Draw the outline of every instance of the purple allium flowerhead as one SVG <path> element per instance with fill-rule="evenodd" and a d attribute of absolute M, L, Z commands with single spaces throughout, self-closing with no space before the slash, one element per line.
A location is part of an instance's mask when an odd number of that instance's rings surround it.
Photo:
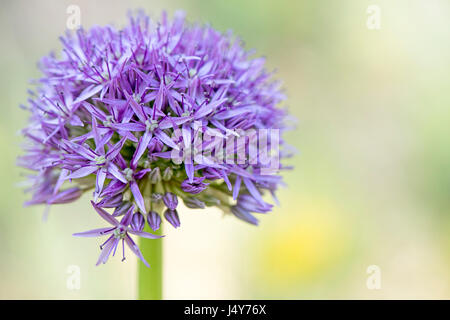
<path fill-rule="evenodd" d="M 23 156 L 18 159 L 20 165 L 33 171 L 30 204 L 43 204 L 47 206 L 75 201 L 85 192 L 91 192 L 93 209 L 111 226 L 74 235 L 81 236 L 109 236 L 102 246 L 98 263 L 104 263 L 121 242 L 146 263 L 132 236 L 151 238 L 159 237 L 142 231 L 146 224 L 156 231 L 160 226 L 162 216 L 177 229 L 180 225 L 178 198 L 189 208 L 201 209 L 212 206 L 220 208 L 223 212 L 253 224 L 259 223 L 254 213 L 267 213 L 273 208 L 263 196 L 270 193 L 276 202 L 275 191 L 282 182 L 278 172 L 285 168 L 279 163 L 284 157 L 282 134 L 287 128 L 284 122 L 288 114 L 278 106 L 284 99 L 278 84 L 264 68 L 264 58 L 251 58 L 253 53 L 243 49 L 240 41 L 229 32 L 224 34 L 209 26 L 187 24 L 182 13 L 177 13 L 170 22 L 165 13 L 159 22 L 152 21 L 143 12 L 130 16 L 128 25 L 121 30 L 111 26 L 81 29 L 61 37 L 63 48 L 60 54 L 50 54 L 39 61 L 42 75 L 24 108 L 30 112 L 29 125 L 22 131 L 27 141 Z"/>

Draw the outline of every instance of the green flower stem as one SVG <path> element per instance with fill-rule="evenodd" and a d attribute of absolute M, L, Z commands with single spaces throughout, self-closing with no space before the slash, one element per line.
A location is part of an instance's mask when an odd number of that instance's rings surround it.
<path fill-rule="evenodd" d="M 138 260 L 138 299 L 143 300 L 162 300 L 162 270 L 163 266 L 162 261 L 162 239 L 147 239 L 140 236 L 139 245 L 140 249 L 143 255 L 150 265 L 150 268 L 146 267 L 142 262 Z M 159 235 L 162 235 L 162 226 L 154 233 L 146 223 L 144 231 Z"/>

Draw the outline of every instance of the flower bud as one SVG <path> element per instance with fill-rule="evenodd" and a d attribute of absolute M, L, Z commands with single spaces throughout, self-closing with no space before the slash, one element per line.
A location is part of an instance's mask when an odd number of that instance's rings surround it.
<path fill-rule="evenodd" d="M 161 218 L 159 214 L 154 211 L 150 211 L 147 216 L 147 221 L 151 229 L 154 231 L 158 230 L 160 227 L 161 222 Z"/>
<path fill-rule="evenodd" d="M 151 201 L 155 203 L 158 203 L 163 197 L 164 196 L 160 193 L 155 192 L 155 194 L 154 192 L 151 196 Z"/>
<path fill-rule="evenodd" d="M 183 199 L 184 203 L 186 206 L 186 207 L 194 209 L 199 209 L 197 208 L 204 209 L 205 207 L 205 203 L 197 198 L 195 197 L 187 197 Z"/>
<path fill-rule="evenodd" d="M 159 167 L 153 168 L 149 175 L 151 183 L 154 184 L 155 184 L 161 181 L 161 176 Z"/>
<path fill-rule="evenodd" d="M 262 203 L 256 200 L 255 199 L 255 198 L 248 194 L 241 194 L 237 199 L 237 204 L 238 206 L 251 212 L 266 213 L 272 210 L 273 205 L 263 202 Z"/>
<path fill-rule="evenodd" d="M 220 204 L 222 202 L 217 198 L 216 197 L 209 195 L 207 195 L 203 198 L 205 203 L 208 206 L 215 206 Z"/>
<path fill-rule="evenodd" d="M 191 184 L 188 179 L 184 180 L 181 184 L 181 187 L 183 191 L 193 194 L 197 194 L 205 190 L 208 185 L 209 184 L 201 182 L 206 178 L 202 177 L 200 178 L 198 177 L 194 177 L 193 181 Z"/>
<path fill-rule="evenodd" d="M 150 142 L 148 146 L 149 154 L 151 154 L 157 152 L 161 152 L 164 146 L 164 144 L 158 139 L 153 137 Z"/>
<path fill-rule="evenodd" d="M 162 178 L 164 181 L 168 181 L 171 180 L 171 179 L 173 175 L 173 171 L 171 167 L 168 167 L 164 170 Z"/>
<path fill-rule="evenodd" d="M 234 206 L 232 207 L 231 208 L 231 212 L 238 218 L 249 223 L 254 225 L 258 225 L 258 221 L 250 212 L 243 208 L 238 206 Z"/>
<path fill-rule="evenodd" d="M 135 231 L 141 231 L 143 230 L 145 225 L 145 221 L 144 217 L 141 213 L 137 212 L 133 214 L 131 224 L 131 228 Z"/>
<path fill-rule="evenodd" d="M 202 175 L 204 177 L 207 179 L 212 180 L 221 179 L 222 177 L 218 171 L 216 170 L 218 169 L 211 168 L 207 168 L 203 170 Z"/>
<path fill-rule="evenodd" d="M 178 199 L 176 195 L 170 192 L 166 192 L 163 198 L 164 203 L 168 209 L 175 210 L 178 204 Z"/>
<path fill-rule="evenodd" d="M 117 217 L 125 214 L 132 205 L 130 202 L 122 202 L 115 210 L 112 215 L 113 217 Z"/>
<path fill-rule="evenodd" d="M 180 227 L 180 222 L 178 214 L 176 210 L 167 209 L 164 214 L 165 219 L 176 228 Z"/>
<path fill-rule="evenodd" d="M 99 207 L 106 208 L 115 208 L 119 206 L 122 202 L 122 197 L 123 197 L 121 193 L 111 197 L 106 197 L 101 200 L 98 204 Z"/>

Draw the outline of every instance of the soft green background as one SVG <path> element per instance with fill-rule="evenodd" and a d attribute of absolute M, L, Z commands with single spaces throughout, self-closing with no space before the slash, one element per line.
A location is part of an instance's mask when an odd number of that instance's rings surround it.
<path fill-rule="evenodd" d="M 181 230 L 167 229 L 164 274 L 166 298 L 428 298 L 450 298 L 450 30 L 450 4 L 447 0 L 297 1 L 288 0 L 148 1 L 2 1 L 0 16 L 0 101 L 1 105 L 0 128 L 1 171 L 0 194 L 0 298 L 86 299 L 135 298 L 136 261 L 130 254 L 126 264 L 115 258 L 105 266 L 95 267 L 99 240 L 73 238 L 70 234 L 104 225 L 89 206 L 88 196 L 73 204 L 52 207 L 48 223 L 41 222 L 43 207 L 23 208 L 24 195 L 19 183 L 24 179 L 15 164 L 22 140 L 18 132 L 26 123 L 26 114 L 17 107 L 25 102 L 29 79 L 39 77 L 35 64 L 42 55 L 60 47 L 57 39 L 65 30 L 68 4 L 80 5 L 82 26 L 111 23 L 123 26 L 127 8 L 143 8 L 156 19 L 164 8 L 171 14 L 177 9 L 185 10 L 190 21 L 209 22 L 219 30 L 231 29 L 246 41 L 246 46 L 267 57 L 268 68 L 278 70 L 277 77 L 284 80 L 290 110 L 298 119 L 298 129 L 286 138 L 301 152 L 290 162 L 297 168 L 285 175 L 288 187 L 280 191 L 281 206 L 273 214 L 262 217 L 260 227 L 255 228 L 213 210 L 209 212 L 183 210 Z M 368 5 L 378 5 L 381 10 L 381 30 L 369 30 L 366 26 Z M 366 285 L 369 265 L 377 265 L 381 271 L 381 290 L 369 290 Z M 79 266 L 81 273 L 81 289 L 69 290 L 66 285 L 69 265 Z"/>

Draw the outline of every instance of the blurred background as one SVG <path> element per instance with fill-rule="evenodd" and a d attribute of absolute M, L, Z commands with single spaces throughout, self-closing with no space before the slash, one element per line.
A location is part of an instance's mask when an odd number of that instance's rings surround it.
<path fill-rule="evenodd" d="M 81 24 L 86 28 L 96 24 L 125 25 L 127 9 L 143 8 L 156 19 L 164 8 L 171 14 L 178 9 L 186 10 L 188 21 L 208 23 L 222 31 L 231 29 L 245 41 L 247 48 L 267 57 L 268 70 L 276 69 L 288 96 L 287 105 L 298 120 L 298 129 L 287 134 L 287 140 L 301 152 L 288 162 L 296 168 L 284 175 L 288 187 L 279 191 L 280 205 L 272 214 L 261 217 L 260 227 L 254 227 L 214 210 L 181 210 L 182 227 L 176 231 L 168 227 L 164 250 L 164 297 L 168 299 L 336 299 L 450 298 L 450 16 L 450 4 L 447 0 L 343 1 L 240 0 L 140 1 L 72 1 L 2 1 L 0 16 L 1 60 L 0 91 L 1 114 L 0 119 L 1 180 L 0 185 L 0 299 L 134 299 L 136 295 L 136 262 L 133 257 L 123 264 L 117 257 L 105 265 L 96 268 L 99 240 L 72 238 L 72 233 L 103 226 L 102 221 L 93 211 L 86 196 L 75 203 L 51 208 L 49 221 L 42 223 L 43 207 L 23 208 L 26 197 L 20 187 L 23 170 L 14 165 L 23 140 L 17 132 L 25 125 L 27 116 L 17 105 L 26 102 L 29 79 L 39 77 L 36 63 L 40 57 L 59 47 L 58 37 L 66 30 L 67 7 L 73 3 L 81 8 Z M 70 266 L 80 267 L 80 289 L 71 290 L 66 284 L 73 272 Z M 370 286 L 375 275 L 380 286 Z M 378 11 L 379 25 L 372 20 Z"/>

